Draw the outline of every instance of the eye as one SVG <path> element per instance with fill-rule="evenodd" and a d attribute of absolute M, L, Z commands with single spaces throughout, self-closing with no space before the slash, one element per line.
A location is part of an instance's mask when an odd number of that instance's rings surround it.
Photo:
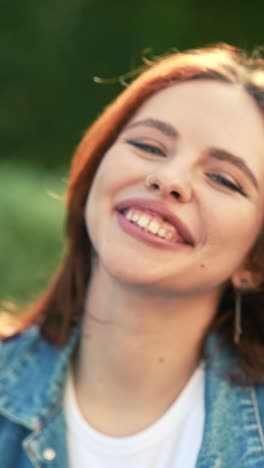
<path fill-rule="evenodd" d="M 243 189 L 239 184 L 235 184 L 237 183 L 231 181 L 227 178 L 223 176 L 218 174 L 214 174 L 206 173 L 206 174 L 212 181 L 229 189 L 235 192 L 237 192 L 246 197 L 247 197 L 247 195 Z"/>
<path fill-rule="evenodd" d="M 126 142 L 127 143 L 132 146 L 145 152 L 150 154 L 164 157 L 167 155 L 166 154 L 159 146 L 148 143 L 143 142 L 135 140 L 129 139 L 127 139 Z"/>

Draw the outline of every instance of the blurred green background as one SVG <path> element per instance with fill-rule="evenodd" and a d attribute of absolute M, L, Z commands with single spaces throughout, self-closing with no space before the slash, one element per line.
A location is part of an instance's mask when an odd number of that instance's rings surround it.
<path fill-rule="evenodd" d="M 107 85 L 97 84 L 92 80 L 95 75 L 104 78 L 116 77 L 134 68 L 141 63 L 141 57 L 145 49 L 151 48 L 154 55 L 163 53 L 172 48 L 184 49 L 219 42 L 227 42 L 250 50 L 264 43 L 263 31 L 264 1 L 245 2 L 235 0 L 216 2 L 205 0 L 148 1 L 144 0 L 24 0 L 2 1 L 0 19 L 0 146 L 0 257 L 1 261 L 0 278 L 0 300 L 30 301 L 46 285 L 61 255 L 63 232 L 64 204 L 63 200 L 69 164 L 73 151 L 85 130 L 104 107 L 122 89 L 120 84 Z"/>

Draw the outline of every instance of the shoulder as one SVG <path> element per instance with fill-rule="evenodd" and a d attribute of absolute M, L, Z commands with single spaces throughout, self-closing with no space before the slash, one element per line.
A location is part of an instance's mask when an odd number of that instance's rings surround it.
<path fill-rule="evenodd" d="M 253 390 L 252 392 L 252 396 L 254 408 L 255 413 L 258 415 L 262 423 L 263 429 L 264 431 L 264 384 L 260 384 L 262 385 L 255 385 Z"/>
<path fill-rule="evenodd" d="M 38 326 L 34 325 L 27 329 L 21 333 L 4 340 L 0 340 L 0 374 L 2 375 L 5 371 L 7 364 L 9 370 L 13 368 L 18 360 L 20 360 L 24 355 L 28 353 L 40 339 L 40 334 Z"/>
<path fill-rule="evenodd" d="M 255 383 L 239 383 L 232 377 L 241 376 L 241 382 L 243 378 L 242 370 L 237 356 L 229 349 L 225 346 L 221 346 L 221 342 L 217 336 L 209 336 L 207 340 L 205 349 L 206 363 L 207 394 L 209 399 L 216 404 L 216 395 L 218 395 L 221 401 L 220 407 L 223 414 L 223 408 L 227 407 L 229 402 L 233 402 L 231 406 L 240 403 L 236 411 L 241 412 L 241 408 L 245 408 L 245 402 L 247 402 L 247 408 L 251 408 L 251 412 L 257 421 L 262 424 L 264 431 L 264 383 L 259 384 Z M 233 409 L 230 407 L 231 414 Z"/>
<path fill-rule="evenodd" d="M 74 330 L 67 344 L 61 347 L 55 345 L 43 338 L 39 325 L 33 325 L 22 332 L 10 338 L 0 341 L 0 381 L 5 380 L 5 377 L 10 378 L 15 375 L 17 380 L 18 375 L 24 378 L 25 385 L 29 376 L 38 380 L 45 376 L 51 378 L 53 374 L 60 375 L 68 365 L 72 354 L 79 340 L 79 328 Z"/>
<path fill-rule="evenodd" d="M 39 326 L 34 325 L 13 337 L 0 342 L 0 413 L 11 420 L 21 422 L 22 425 L 33 428 L 36 420 L 40 421 L 44 421 L 57 404 L 62 398 L 65 380 L 72 350 L 70 343 L 63 347 L 59 348 L 54 345 L 43 338 Z"/>

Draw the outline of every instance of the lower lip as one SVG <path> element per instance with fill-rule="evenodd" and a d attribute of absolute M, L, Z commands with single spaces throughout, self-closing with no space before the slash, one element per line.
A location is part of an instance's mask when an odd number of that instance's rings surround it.
<path fill-rule="evenodd" d="M 185 248 L 185 249 L 190 247 L 190 245 L 185 243 L 179 242 L 173 242 L 159 237 L 145 230 L 136 224 L 131 222 L 121 213 L 117 211 L 117 217 L 120 225 L 123 230 L 134 237 L 148 244 L 155 246 L 166 248 L 174 249 Z"/>

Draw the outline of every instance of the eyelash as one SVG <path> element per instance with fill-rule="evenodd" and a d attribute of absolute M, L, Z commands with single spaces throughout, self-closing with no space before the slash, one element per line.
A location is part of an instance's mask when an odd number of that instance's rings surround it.
<path fill-rule="evenodd" d="M 223 176 L 218 174 L 214 174 L 206 173 L 206 176 L 218 184 L 224 186 L 229 189 L 236 192 L 240 193 L 242 196 L 247 197 L 247 195 L 244 191 L 241 186 L 232 182 L 228 179 Z M 166 153 L 157 146 L 142 142 L 141 142 L 134 140 L 130 140 L 130 139 L 125 141 L 132 146 L 141 150 L 152 154 L 158 156 L 165 157 Z"/>
<path fill-rule="evenodd" d="M 129 140 L 131 139 L 125 141 L 132 146 L 133 146 L 146 152 L 150 153 L 154 155 L 165 157 L 166 155 L 166 153 L 157 146 L 149 144 L 149 143 L 140 142 L 135 140 Z"/>
<path fill-rule="evenodd" d="M 236 184 L 232 182 L 228 179 L 218 174 L 214 174 L 206 173 L 206 177 L 207 176 L 212 180 L 215 182 L 228 188 L 239 193 L 245 197 L 247 197 L 247 195 L 244 191 L 241 186 Z"/>

